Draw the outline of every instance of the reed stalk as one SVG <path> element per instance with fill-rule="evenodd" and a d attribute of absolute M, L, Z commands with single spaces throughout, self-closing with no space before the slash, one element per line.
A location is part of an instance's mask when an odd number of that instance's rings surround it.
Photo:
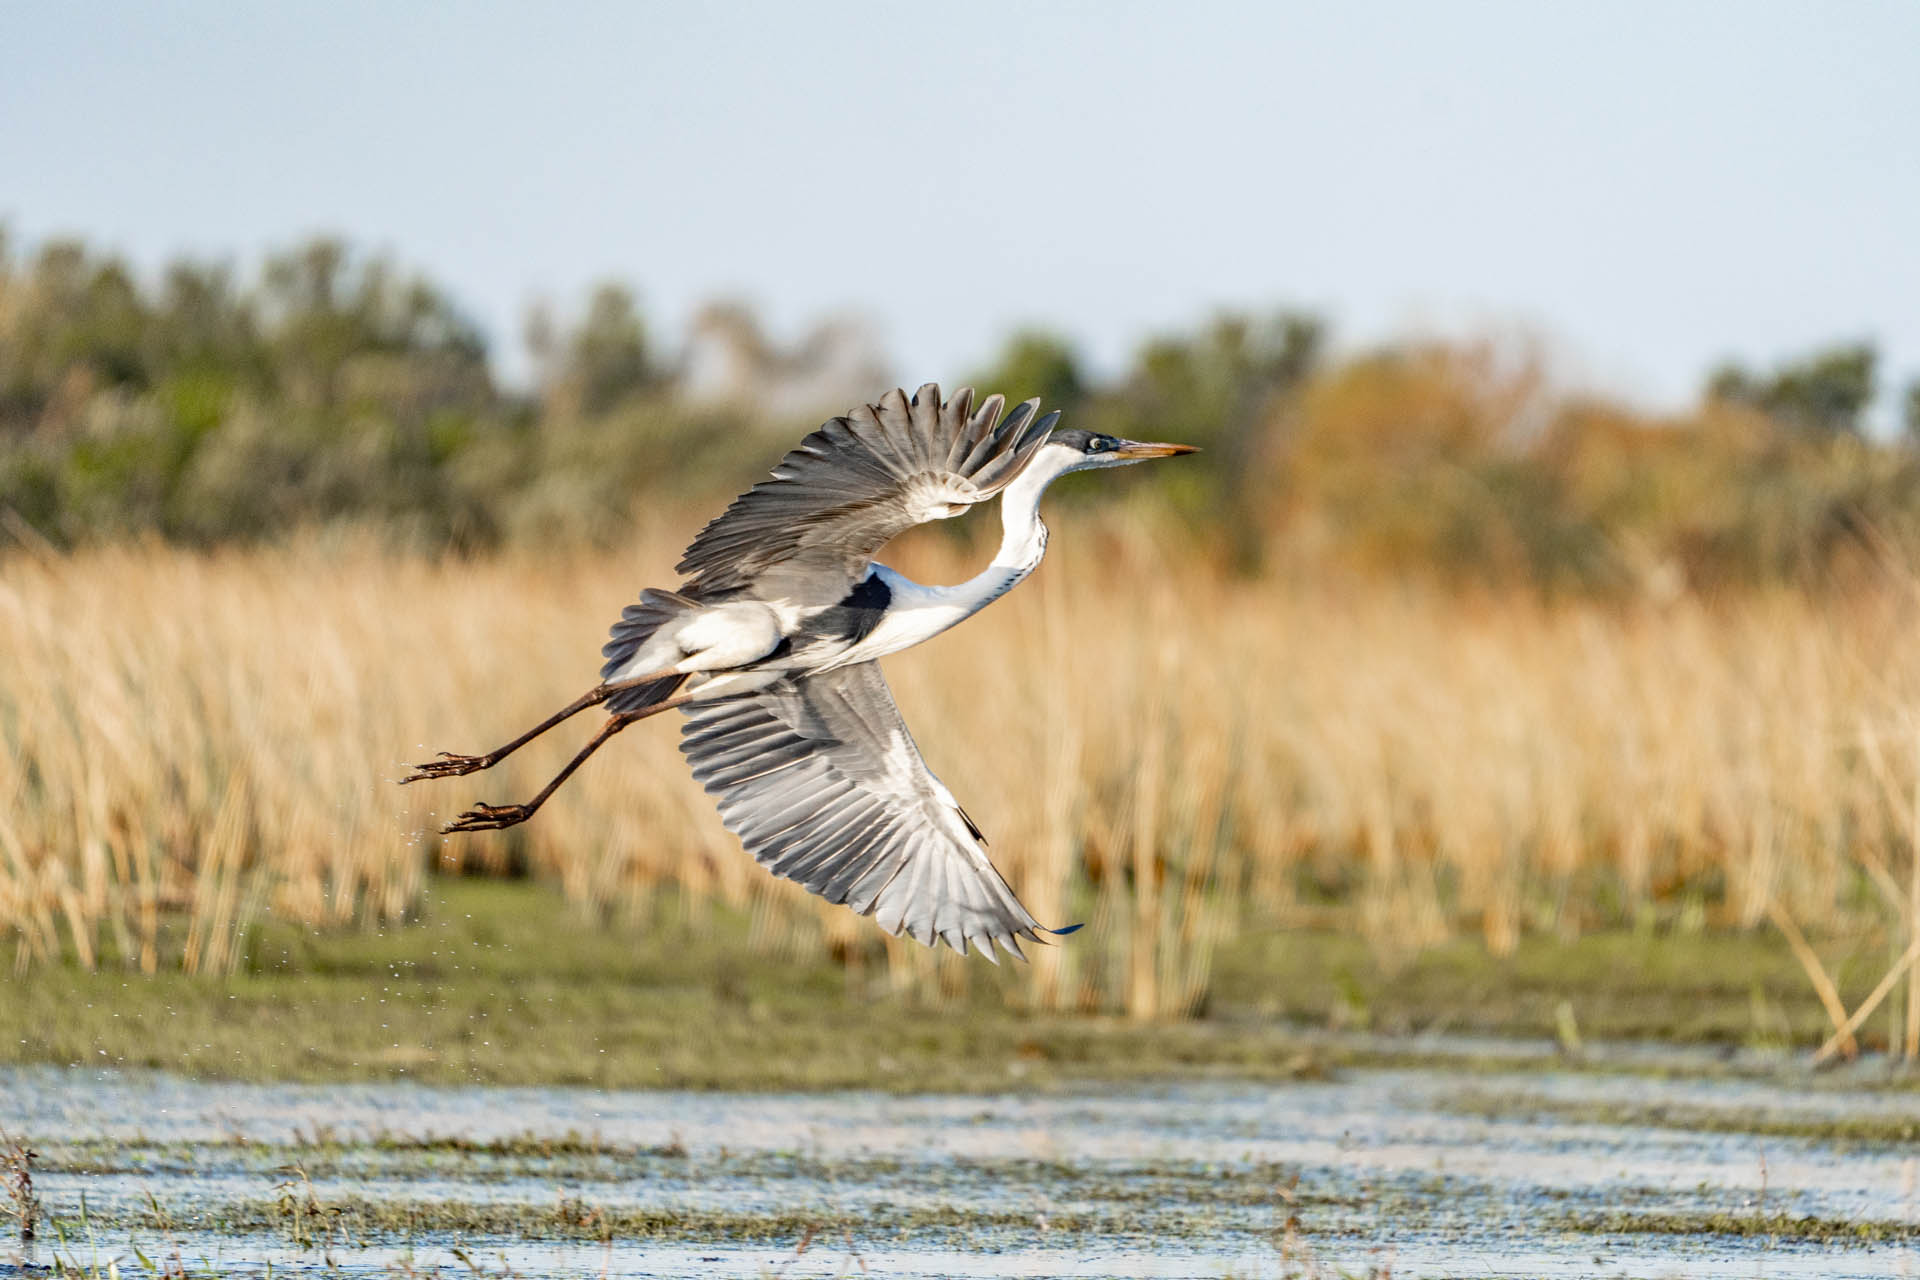
<path fill-rule="evenodd" d="M 1367 934 L 1387 960 L 1466 929 L 1500 952 L 1531 932 L 1605 927 L 1703 900 L 1711 923 L 1739 928 L 1775 919 L 1818 938 L 1864 927 L 1855 884 L 1874 884 L 1871 926 L 1893 921 L 1906 956 L 1920 915 L 1920 663 L 1913 593 L 1889 587 L 1824 598 L 1762 588 L 1715 598 L 1598 601 L 1299 575 L 1240 580 L 1170 555 L 1145 518 L 1124 509 L 1062 526 L 1036 579 L 957 631 L 887 662 L 888 676 L 929 762 L 987 829 L 994 861 L 1045 923 L 1092 922 L 1007 981 L 1032 1005 L 1173 1017 L 1203 1006 L 1211 948 L 1233 928 L 1285 927 L 1318 901 Z M 880 943 L 872 926 L 770 878 L 744 855 L 687 774 L 666 721 L 622 735 L 524 829 L 441 840 L 434 827 L 472 802 L 524 799 L 573 751 L 588 719 L 566 726 L 487 774 L 397 788 L 409 760 L 496 745 L 593 683 L 604 626 L 642 585 L 669 581 L 675 541 L 649 532 L 625 552 L 517 552 L 479 561 L 405 559 L 350 537 L 313 538 L 278 549 L 198 554 L 141 544 L 6 560 L 0 578 L 0 924 L 15 970 L 56 961 L 225 972 L 242 962 L 247 922 L 263 911 L 321 926 L 406 919 L 434 868 L 518 869 L 556 882 L 588 911 L 638 910 L 671 889 L 693 921 L 711 905 L 751 911 L 766 948 L 828 946 L 884 964 L 888 983 L 935 998 L 987 979 L 909 945 Z M 925 581 L 954 581 L 977 567 L 977 553 L 934 536 L 900 548 L 895 564 Z M 1906 983 L 1900 1049 L 1920 1051 L 1920 979 L 1895 966 Z"/>

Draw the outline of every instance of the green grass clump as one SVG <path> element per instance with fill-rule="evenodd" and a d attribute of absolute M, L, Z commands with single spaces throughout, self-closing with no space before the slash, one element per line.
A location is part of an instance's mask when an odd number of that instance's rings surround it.
<path fill-rule="evenodd" d="M 439 879 L 419 922 L 375 931 L 314 932 L 270 922 L 250 936 L 242 970 L 229 977 L 43 967 L 0 986 L 0 1062 L 160 1068 L 208 1078 L 309 1081 L 411 1079 L 431 1082 L 727 1089 L 876 1089 L 918 1092 L 1044 1087 L 1077 1079 L 1301 1078 L 1354 1062 L 1420 1062 L 1420 1051 L 1341 1047 L 1313 1034 L 1329 1026 L 1363 1026 L 1390 1033 L 1438 1030 L 1551 1037 L 1558 1003 L 1571 1003 L 1588 1038 L 1630 1037 L 1736 1045 L 1754 1036 L 1757 998 L 1807 1043 L 1821 1033 L 1820 1012 L 1783 947 L 1766 935 L 1594 935 L 1571 943 L 1528 938 L 1510 958 L 1494 958 L 1475 942 L 1438 945 L 1393 971 L 1378 966 L 1361 939 L 1329 932 L 1243 936 L 1222 946 L 1206 1016 L 1176 1023 L 1023 1010 L 1015 986 L 981 982 L 952 997 L 894 995 L 820 954 L 771 956 L 753 949 L 747 921 L 715 913 L 697 930 L 665 910 L 650 925 L 590 924 L 555 892 L 523 882 Z M 1513 1066 L 1516 1059 L 1491 1051 L 1482 1066 Z"/>
<path fill-rule="evenodd" d="M 1795 1115 L 1746 1107 L 1716 1107 L 1669 1103 L 1650 1104 L 1596 1100 L 1561 1100 L 1530 1093 L 1500 1094 L 1473 1092 L 1446 1099 L 1441 1105 L 1456 1112 L 1491 1119 L 1547 1118 L 1566 1123 L 1616 1127 L 1641 1127 L 1799 1139 L 1845 1145 L 1896 1146 L 1920 1142 L 1920 1116 L 1887 1114 Z"/>
<path fill-rule="evenodd" d="M 1745 1214 L 1718 1212 L 1622 1212 L 1569 1216 L 1554 1224 L 1563 1230 L 1599 1235 L 1694 1235 L 1770 1239 L 1803 1243 L 1870 1245 L 1920 1241 L 1920 1224 L 1890 1220 L 1850 1219 L 1809 1216 L 1797 1217 L 1787 1213 Z"/>
<path fill-rule="evenodd" d="M 389 1200 L 349 1196 L 305 1201 L 296 1208 L 283 1200 L 241 1201 L 207 1210 L 196 1222 L 196 1228 L 230 1235 L 308 1229 L 310 1220 L 316 1244 L 330 1233 L 342 1240 L 412 1240 L 427 1236 L 478 1236 L 581 1241 L 790 1242 L 810 1233 L 851 1230 L 862 1238 L 948 1232 L 1035 1229 L 1037 1216 L 1031 1211 L 970 1209 L 951 1206 L 903 1207 L 880 1205 L 859 1212 L 831 1214 L 815 1210 L 740 1212 L 726 1210 L 595 1206 L 576 1198 L 540 1203 Z M 1047 1229 L 1100 1236 L 1126 1233 L 1130 1225 L 1121 1214 L 1069 1213 L 1046 1214 Z M 135 1225 L 153 1227 L 159 1224 L 142 1217 Z"/>

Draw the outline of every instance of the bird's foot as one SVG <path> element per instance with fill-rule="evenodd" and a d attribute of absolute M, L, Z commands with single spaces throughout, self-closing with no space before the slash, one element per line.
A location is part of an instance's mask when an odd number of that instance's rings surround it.
<path fill-rule="evenodd" d="M 526 805 L 516 804 L 498 806 L 480 803 L 461 815 L 451 823 L 441 828 L 442 834 L 502 829 L 524 822 L 532 815 L 532 809 Z"/>
<path fill-rule="evenodd" d="M 490 756 L 472 756 L 441 752 L 437 759 L 412 765 L 414 772 L 400 780 L 401 785 L 424 780 L 462 776 L 491 766 L 495 762 Z"/>

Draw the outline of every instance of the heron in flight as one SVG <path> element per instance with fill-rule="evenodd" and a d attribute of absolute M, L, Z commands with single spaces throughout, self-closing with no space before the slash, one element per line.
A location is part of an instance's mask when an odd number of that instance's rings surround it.
<path fill-rule="evenodd" d="M 929 946 L 941 939 L 963 955 L 970 945 L 997 963 L 995 944 L 1020 957 L 1019 937 L 1042 942 L 1040 926 L 986 857 L 983 834 L 920 756 L 881 675 L 878 659 L 930 639 L 983 609 L 1030 575 L 1044 556 L 1048 532 L 1038 513 L 1042 493 L 1060 475 L 1194 452 L 1188 445 L 1139 442 L 1057 425 L 1058 411 L 1041 416 L 1037 398 L 1006 411 L 1003 396 L 987 396 L 976 408 L 969 388 L 944 401 L 931 383 L 909 398 L 900 390 L 820 427 L 695 537 L 676 569 L 685 579 L 677 590 L 646 589 L 612 627 L 599 684 L 528 732 L 483 756 L 451 754 L 417 765 L 405 783 L 482 771 L 579 711 L 604 703 L 609 717 L 582 750 L 527 804 L 476 806 L 442 829 L 446 833 L 501 829 L 526 821 L 599 746 L 636 721 L 677 707 L 685 716 L 680 747 L 732 833 L 769 870 Z M 872 559 L 887 541 L 918 524 L 956 516 L 997 495 L 1001 498 L 1003 541 L 987 569 L 956 587 L 923 586 Z"/>

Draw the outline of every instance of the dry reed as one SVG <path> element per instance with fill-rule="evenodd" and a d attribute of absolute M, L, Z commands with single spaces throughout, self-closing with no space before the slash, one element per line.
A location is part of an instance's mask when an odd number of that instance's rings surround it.
<path fill-rule="evenodd" d="M 1121 512 L 1061 529 L 1037 579 L 958 631 L 888 662 L 888 675 L 932 765 L 990 831 L 994 859 L 1042 920 L 1092 923 L 1071 945 L 1049 949 L 1015 982 L 1032 1003 L 1166 1016 L 1198 1007 L 1215 941 L 1248 924 L 1304 919 L 1331 901 L 1390 956 L 1467 927 L 1503 951 L 1527 931 L 1589 929 L 1685 900 L 1725 924 L 1753 925 L 1778 912 L 1811 929 L 1856 924 L 1863 881 L 1903 956 L 1920 906 L 1912 847 L 1920 820 L 1920 660 L 1913 597 L 1899 585 L 1831 600 L 1780 590 L 1620 605 L 1331 580 L 1239 580 L 1171 561 L 1144 517 Z M 405 761 L 494 745 L 592 683 L 603 626 L 642 584 L 666 582 L 677 539 L 661 533 L 626 553 L 517 553 L 475 562 L 397 558 L 353 539 L 213 555 L 131 546 L 0 561 L 0 926 L 12 937 L 15 969 L 53 959 L 232 970 L 248 923 L 266 911 L 318 924 L 405 918 L 432 861 L 522 864 L 602 911 L 638 906 L 665 886 L 694 918 L 716 902 L 751 910 L 767 946 L 827 945 L 884 958 L 888 982 L 933 992 L 979 978 L 767 876 L 744 855 L 685 772 L 665 724 L 626 733 L 524 829 L 443 842 L 426 832 L 473 801 L 524 799 L 576 744 L 572 725 L 485 775 L 400 789 Z M 923 578 L 951 580 L 971 567 L 953 543 L 929 537 L 895 561 Z M 1889 1004 L 1912 1046 L 1920 998 L 1910 977 L 1907 998 Z"/>

